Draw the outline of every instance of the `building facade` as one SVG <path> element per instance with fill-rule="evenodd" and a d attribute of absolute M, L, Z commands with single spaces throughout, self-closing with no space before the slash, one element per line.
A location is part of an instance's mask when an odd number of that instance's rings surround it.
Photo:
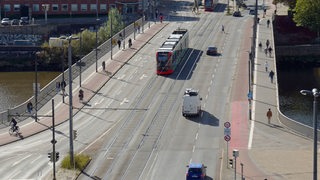
<path fill-rule="evenodd" d="M 74 15 L 105 15 L 108 13 L 108 9 L 113 8 L 117 8 L 121 14 L 133 14 L 142 13 L 144 8 L 146 12 L 147 6 L 147 0 L 0 0 L 0 11 L 1 17 L 10 17 L 15 16 L 19 17 L 27 16 L 29 17 L 42 16 L 46 13 L 48 16 L 67 15 L 69 16 Z"/>

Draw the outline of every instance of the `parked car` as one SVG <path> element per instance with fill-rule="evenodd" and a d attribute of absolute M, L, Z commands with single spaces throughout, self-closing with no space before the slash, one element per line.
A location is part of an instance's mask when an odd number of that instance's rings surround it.
<path fill-rule="evenodd" d="M 249 12 L 250 15 L 255 15 L 256 12 L 255 9 L 250 9 Z"/>
<path fill-rule="evenodd" d="M 19 25 L 20 23 L 18 19 L 15 19 L 11 20 L 11 25 Z"/>
<path fill-rule="evenodd" d="M 29 24 L 29 20 L 28 17 L 21 17 L 20 20 L 20 25 L 25 25 Z"/>
<path fill-rule="evenodd" d="M 202 180 L 206 179 L 206 168 L 208 167 L 201 163 L 192 163 L 187 166 L 188 168 L 186 175 L 186 180 Z"/>
<path fill-rule="evenodd" d="M 8 26 L 6 25 L 10 25 L 10 19 L 8 18 L 3 18 L 1 22 L 1 25 Z"/>
<path fill-rule="evenodd" d="M 207 49 L 206 54 L 209 55 L 217 55 L 218 54 L 217 49 L 217 47 L 213 46 L 209 46 Z"/>

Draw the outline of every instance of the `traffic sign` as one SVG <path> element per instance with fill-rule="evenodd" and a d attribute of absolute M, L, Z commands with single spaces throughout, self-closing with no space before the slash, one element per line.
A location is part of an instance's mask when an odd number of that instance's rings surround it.
<path fill-rule="evenodd" d="M 226 135 L 230 136 L 231 134 L 231 128 L 224 128 L 224 135 Z"/>
<path fill-rule="evenodd" d="M 227 136 L 224 136 L 224 140 L 228 142 L 229 140 L 230 142 L 231 138 L 229 135 L 225 135 Z"/>
<path fill-rule="evenodd" d="M 230 122 L 225 122 L 224 125 L 225 128 L 229 128 L 231 126 Z"/>

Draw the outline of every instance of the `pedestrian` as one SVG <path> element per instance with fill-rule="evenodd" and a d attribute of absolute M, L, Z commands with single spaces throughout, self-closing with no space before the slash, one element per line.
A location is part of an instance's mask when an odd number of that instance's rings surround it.
<path fill-rule="evenodd" d="M 271 45 L 268 49 L 269 55 L 269 57 L 271 57 L 272 51 Z"/>
<path fill-rule="evenodd" d="M 82 89 L 79 90 L 79 96 L 78 94 L 79 98 L 79 101 L 82 102 L 83 100 L 84 94 L 82 93 L 84 93 Z"/>
<path fill-rule="evenodd" d="M 163 20 L 163 16 L 160 12 L 160 21 L 162 24 Z"/>
<path fill-rule="evenodd" d="M 269 28 L 270 22 L 269 18 L 267 21 L 267 28 Z"/>
<path fill-rule="evenodd" d="M 102 68 L 105 73 L 105 61 L 103 61 L 102 64 Z"/>
<path fill-rule="evenodd" d="M 267 58 L 268 49 L 266 47 L 264 50 L 266 56 Z"/>
<path fill-rule="evenodd" d="M 159 12 L 157 8 L 155 14 L 157 20 Z"/>
<path fill-rule="evenodd" d="M 223 34 L 224 32 L 224 25 L 222 25 L 221 27 Z"/>
<path fill-rule="evenodd" d="M 259 48 L 261 51 L 262 47 L 262 44 L 260 40 L 259 44 Z"/>
<path fill-rule="evenodd" d="M 60 86 L 62 90 L 63 96 L 65 93 L 66 82 L 63 80 L 60 85 Z"/>
<path fill-rule="evenodd" d="M 268 68 L 269 66 L 267 61 L 265 61 L 265 68 L 266 72 L 268 72 Z"/>
<path fill-rule="evenodd" d="M 121 42 L 120 38 L 117 42 L 119 50 L 121 47 Z"/>
<path fill-rule="evenodd" d="M 29 101 L 27 104 L 27 110 L 31 115 L 31 113 L 33 109 L 33 104 Z"/>
<path fill-rule="evenodd" d="M 259 16 L 257 19 L 257 24 L 259 24 L 260 20 Z"/>
<path fill-rule="evenodd" d="M 270 76 L 271 83 L 273 83 L 273 79 L 275 74 L 274 73 L 272 69 L 269 73 L 269 78 Z"/>
<path fill-rule="evenodd" d="M 266 47 L 268 48 L 270 44 L 269 40 L 267 40 L 266 43 Z"/>
<path fill-rule="evenodd" d="M 122 41 L 122 38 L 123 40 L 122 33 L 119 33 L 119 37 Z"/>
<path fill-rule="evenodd" d="M 56 84 L 56 90 L 58 94 L 60 90 L 60 82 L 57 81 Z"/>
<path fill-rule="evenodd" d="M 132 39 L 130 37 L 128 41 L 129 48 L 131 48 L 132 44 Z"/>
<path fill-rule="evenodd" d="M 268 123 L 269 125 L 272 117 L 272 112 L 270 108 L 269 109 L 266 114 L 268 121 Z"/>

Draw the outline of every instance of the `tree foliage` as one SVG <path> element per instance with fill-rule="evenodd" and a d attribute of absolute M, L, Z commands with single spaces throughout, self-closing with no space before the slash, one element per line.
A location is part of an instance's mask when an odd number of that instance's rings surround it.
<path fill-rule="evenodd" d="M 96 45 L 96 31 L 90 31 L 88 28 L 83 31 L 72 35 L 73 37 L 77 37 L 80 39 L 71 41 L 72 51 L 72 58 L 74 61 L 76 57 L 80 57 L 85 55 L 92 51 Z M 122 16 L 116 8 L 112 8 L 109 12 L 108 17 L 108 21 L 101 26 L 98 30 L 97 35 L 97 41 L 99 45 L 107 40 L 113 35 L 119 32 L 125 27 L 122 18 Z M 67 59 L 68 41 L 64 41 L 63 48 L 50 47 L 48 42 L 43 43 L 42 46 L 43 51 L 39 57 L 38 57 L 42 62 L 54 64 L 61 64 L 61 58 Z M 112 20 L 112 34 L 111 31 L 111 18 Z"/>
<path fill-rule="evenodd" d="M 297 0 L 294 17 L 293 19 L 299 27 L 300 26 L 306 27 L 308 28 L 319 33 L 320 25 L 320 0 Z"/>

